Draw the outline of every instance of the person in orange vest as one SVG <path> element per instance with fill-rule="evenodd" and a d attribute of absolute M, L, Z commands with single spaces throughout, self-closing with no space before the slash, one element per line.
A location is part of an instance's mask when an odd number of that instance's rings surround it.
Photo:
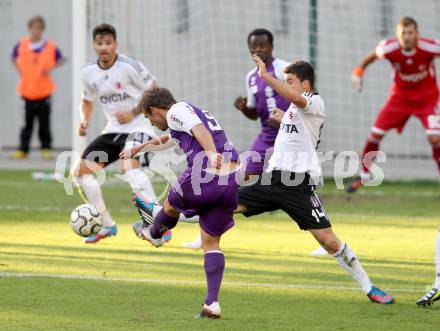
<path fill-rule="evenodd" d="M 50 125 L 51 97 L 56 87 L 50 76 L 51 70 L 58 67 L 63 64 L 65 60 L 60 50 L 53 41 L 43 39 L 43 33 L 45 29 L 45 22 L 42 16 L 34 16 L 28 20 L 29 36 L 21 38 L 14 48 L 11 56 L 12 60 L 20 75 L 20 79 L 17 88 L 18 94 L 23 98 L 25 107 L 25 123 L 20 133 L 20 148 L 11 154 L 11 158 L 16 159 L 23 159 L 27 157 L 33 129 L 34 118 L 37 117 L 39 122 L 39 136 L 41 143 L 41 150 L 43 159 L 49 160 L 53 158 L 51 146 L 52 140 Z"/>

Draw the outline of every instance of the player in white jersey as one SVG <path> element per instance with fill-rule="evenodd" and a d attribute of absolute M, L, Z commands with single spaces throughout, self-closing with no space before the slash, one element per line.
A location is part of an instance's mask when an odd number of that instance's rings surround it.
<path fill-rule="evenodd" d="M 93 113 L 93 102 L 97 99 L 107 119 L 107 125 L 100 135 L 87 146 L 82 155 L 79 163 L 74 171 L 76 181 L 84 198 L 89 202 L 95 205 L 102 214 L 104 223 L 102 228 L 96 236 L 92 236 L 85 239 L 85 243 L 95 243 L 104 238 L 116 235 L 117 228 L 105 205 L 100 187 L 93 174 L 113 162 L 119 159 L 119 153 L 125 146 L 132 147 L 150 139 L 154 132 L 150 123 L 140 112 L 137 108 L 138 103 L 144 91 L 154 86 L 156 78 L 139 62 L 128 57 L 116 53 L 117 41 L 115 28 L 108 24 L 102 24 L 95 27 L 93 31 L 93 46 L 97 55 L 97 61 L 86 65 L 82 70 L 82 102 L 80 110 L 81 120 L 79 127 L 79 136 L 85 136 Z M 130 159 L 121 164 L 124 172 L 124 178 L 131 186 L 135 194 L 144 194 L 151 198 L 155 198 L 155 194 L 149 179 L 140 167 L 140 161 L 136 159 Z"/>
<path fill-rule="evenodd" d="M 274 146 L 274 151 L 265 174 L 254 185 L 239 188 L 239 202 L 236 212 L 249 216 L 280 209 L 286 212 L 298 225 L 303 230 L 308 230 L 325 250 L 334 256 L 341 267 L 349 273 L 367 295 L 371 301 L 383 304 L 389 304 L 394 301 L 393 297 L 373 285 L 355 254 L 347 244 L 340 241 L 332 229 L 329 219 L 319 198 L 315 191 L 315 186 L 321 182 L 321 170 L 316 150 L 319 143 L 320 132 L 323 126 L 325 117 L 325 105 L 319 94 L 313 90 L 314 80 L 314 69 L 310 64 L 304 61 L 295 62 L 285 68 L 285 82 L 279 80 L 268 74 L 265 63 L 255 54 L 254 59 L 259 69 L 259 75 L 275 90 L 282 96 L 291 102 L 291 106 L 282 117 L 279 131 Z M 279 112 L 273 115 L 279 117 Z"/>

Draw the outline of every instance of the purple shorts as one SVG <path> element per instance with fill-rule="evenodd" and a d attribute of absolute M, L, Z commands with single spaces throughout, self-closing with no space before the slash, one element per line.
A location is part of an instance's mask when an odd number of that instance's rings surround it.
<path fill-rule="evenodd" d="M 259 134 L 255 140 L 253 144 L 249 149 L 249 153 L 255 152 L 260 155 L 260 161 L 252 161 L 251 153 L 246 159 L 245 172 L 247 174 L 262 174 L 267 165 L 267 163 L 272 153 L 270 150 L 266 158 L 267 150 L 273 148 L 275 142 L 271 140 L 273 139 L 269 139 L 263 134 Z"/>
<path fill-rule="evenodd" d="M 205 232 L 212 236 L 219 236 L 234 226 L 233 214 L 238 202 L 238 185 L 235 178 L 236 173 L 223 176 L 219 176 L 215 175 L 211 181 L 207 183 L 200 183 L 198 189 L 194 189 L 192 180 L 191 171 L 186 170 L 178 179 L 178 188 L 174 184 L 168 195 L 168 202 L 178 211 L 188 217 L 199 215 L 199 225 Z"/>

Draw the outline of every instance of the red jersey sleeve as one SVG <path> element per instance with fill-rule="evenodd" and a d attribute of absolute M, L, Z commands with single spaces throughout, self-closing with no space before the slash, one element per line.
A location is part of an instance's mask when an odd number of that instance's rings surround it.
<path fill-rule="evenodd" d="M 436 56 L 440 55 L 440 41 L 436 39 L 420 38 L 419 37 L 418 43 L 418 47 L 424 51 L 433 55 Z"/>
<path fill-rule="evenodd" d="M 375 51 L 378 58 L 383 59 L 388 58 L 388 55 L 394 51 L 400 48 L 400 46 L 397 40 L 398 39 L 392 38 L 394 39 L 386 39 L 381 41 L 376 47 Z"/>

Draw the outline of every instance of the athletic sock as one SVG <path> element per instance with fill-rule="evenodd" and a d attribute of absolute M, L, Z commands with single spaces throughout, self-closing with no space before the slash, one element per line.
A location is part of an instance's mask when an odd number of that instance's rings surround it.
<path fill-rule="evenodd" d="M 149 178 L 141 168 L 134 168 L 126 171 L 123 177 L 130 185 L 134 193 L 138 194 L 145 200 L 149 199 L 152 200 L 157 200 L 153 187 Z"/>
<path fill-rule="evenodd" d="M 358 260 L 351 248 L 347 244 L 343 243 L 337 252 L 333 254 L 336 259 L 342 268 L 347 271 L 358 284 L 363 291 L 368 294 L 372 288 L 372 284 L 367 274 Z"/>
<path fill-rule="evenodd" d="M 96 179 L 92 174 L 87 174 L 89 175 L 84 175 L 76 178 L 76 181 L 80 189 L 80 193 L 84 195 L 83 197 L 88 201 L 86 202 L 93 204 L 100 212 L 102 216 L 103 220 L 103 225 L 107 227 L 114 224 L 113 220 L 109 213 L 103 200 L 101 188 Z"/>
<path fill-rule="evenodd" d="M 370 152 L 374 152 L 379 150 L 379 146 L 380 140 L 376 139 L 372 137 L 369 137 L 364 147 L 361 158 L 362 166 L 362 173 L 369 173 L 369 168 L 372 162 L 372 159 L 364 160 L 364 157 Z"/>
<path fill-rule="evenodd" d="M 432 150 L 432 155 L 437 165 L 439 171 L 440 173 L 440 147 L 433 147 Z"/>
<path fill-rule="evenodd" d="M 164 233 L 169 230 L 173 228 L 177 225 L 178 219 L 178 217 L 172 217 L 166 214 L 163 209 L 161 209 L 154 219 L 154 223 L 151 225 L 150 229 L 150 233 L 153 238 L 161 238 L 163 234 Z"/>
<path fill-rule="evenodd" d="M 436 277 L 434 285 L 435 288 L 440 289 L 440 230 L 437 234 L 435 245 L 435 257 L 436 273 Z"/>
<path fill-rule="evenodd" d="M 162 206 L 155 204 L 153 207 L 152 214 L 152 215 L 154 219 L 163 208 Z"/>
<path fill-rule="evenodd" d="M 210 305 L 214 302 L 218 301 L 218 295 L 222 280 L 224 270 L 225 266 L 225 260 L 223 252 L 216 250 L 212 250 L 214 251 L 209 251 L 204 254 L 204 267 L 206 275 L 207 285 L 207 293 L 205 301 L 205 304 Z"/>

